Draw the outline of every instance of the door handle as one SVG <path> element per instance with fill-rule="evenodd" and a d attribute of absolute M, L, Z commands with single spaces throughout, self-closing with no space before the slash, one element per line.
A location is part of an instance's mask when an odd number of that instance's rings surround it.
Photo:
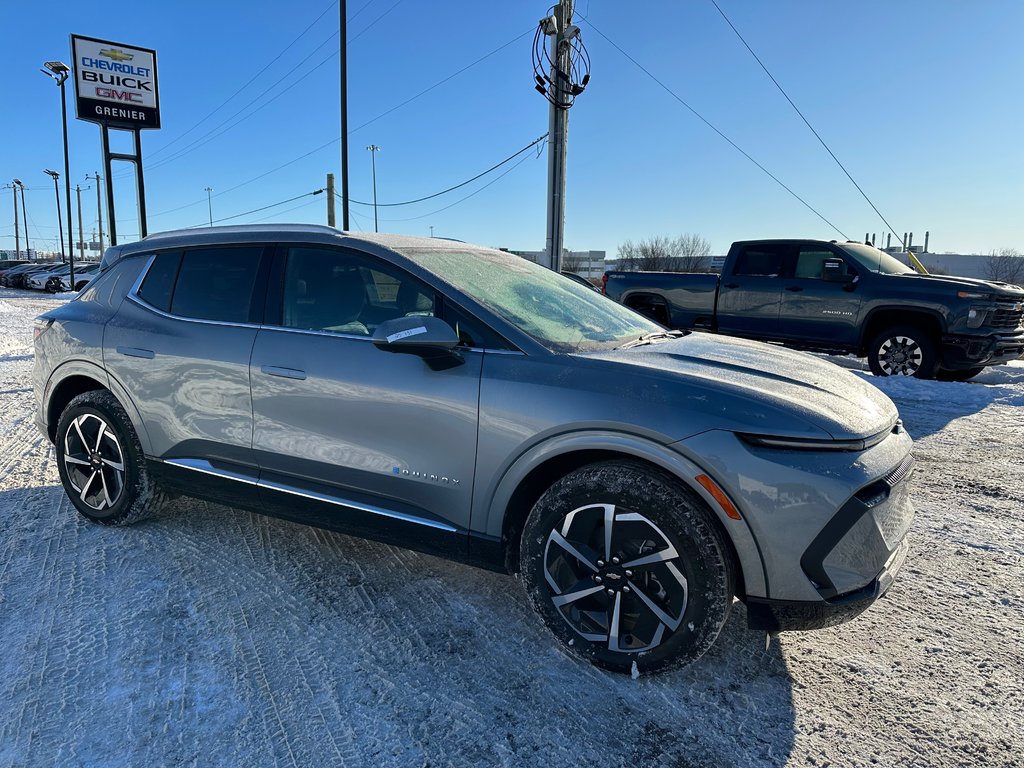
<path fill-rule="evenodd" d="M 803 287 L 798 285 L 794 285 L 796 286 L 788 286 L 785 290 L 792 292 L 799 292 L 803 290 Z"/>
<path fill-rule="evenodd" d="M 116 352 L 126 356 L 147 359 L 152 359 L 155 357 L 155 353 L 151 350 L 139 348 L 118 346 L 116 348 Z"/>
<path fill-rule="evenodd" d="M 267 375 L 299 380 L 306 380 L 306 372 L 302 370 L 284 367 L 262 365 L 261 372 Z"/>
<path fill-rule="evenodd" d="M 728 283 L 730 284 L 725 284 L 724 287 L 730 289 L 735 289 L 739 287 L 739 284 L 733 283 Z"/>

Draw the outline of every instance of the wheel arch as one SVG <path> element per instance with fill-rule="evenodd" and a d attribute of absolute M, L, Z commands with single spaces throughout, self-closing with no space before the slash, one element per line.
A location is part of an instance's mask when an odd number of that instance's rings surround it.
<path fill-rule="evenodd" d="M 687 486 L 710 509 L 738 566 L 736 577 L 737 594 L 767 594 L 764 565 L 746 520 L 730 520 L 708 491 L 697 482 L 696 477 L 708 472 L 668 447 L 635 436 L 606 433 L 576 433 L 549 439 L 522 455 L 508 468 L 491 497 L 486 520 L 486 532 L 501 539 L 506 568 L 513 573 L 518 567 L 521 535 L 525 521 L 537 500 L 555 481 L 580 467 L 606 460 L 630 460 L 639 462 Z"/>
<path fill-rule="evenodd" d="M 73 398 L 87 391 L 101 390 L 110 391 L 127 413 L 145 454 L 150 454 L 150 443 L 140 414 L 131 399 L 120 385 L 101 368 L 93 363 L 82 361 L 69 361 L 54 371 L 47 385 L 44 414 L 47 432 L 51 442 L 55 442 L 57 426 L 62 413 Z"/>
<path fill-rule="evenodd" d="M 666 326 L 671 322 L 671 309 L 667 300 L 664 296 L 650 291 L 638 290 L 624 294 L 620 300 L 622 304 Z M 649 314 L 644 310 L 650 310 Z"/>
<path fill-rule="evenodd" d="M 945 326 L 945 320 L 940 313 L 929 309 L 914 307 L 882 307 L 871 310 L 864 323 L 857 355 L 862 357 L 867 355 L 868 346 L 873 338 L 885 328 L 901 325 L 908 325 L 918 327 L 930 334 L 938 346 Z"/>

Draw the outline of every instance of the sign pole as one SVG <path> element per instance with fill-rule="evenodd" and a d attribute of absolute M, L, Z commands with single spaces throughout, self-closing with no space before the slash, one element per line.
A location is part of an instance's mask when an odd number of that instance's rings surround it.
<path fill-rule="evenodd" d="M 109 145 L 109 130 L 107 124 L 101 124 L 101 137 L 103 160 L 107 180 L 106 189 L 109 239 L 111 247 L 117 245 L 117 236 L 115 206 L 113 183 L 111 155 Z"/>
<path fill-rule="evenodd" d="M 136 160 L 136 176 L 138 205 L 140 224 L 140 234 L 143 239 L 148 235 L 145 190 L 143 163 L 142 159 L 141 132 L 139 129 L 134 129 L 134 141 Z"/>

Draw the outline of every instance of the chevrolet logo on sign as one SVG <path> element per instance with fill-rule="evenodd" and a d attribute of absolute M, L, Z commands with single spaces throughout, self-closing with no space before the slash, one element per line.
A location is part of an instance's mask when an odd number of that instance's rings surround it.
<path fill-rule="evenodd" d="M 100 55 L 115 61 L 131 61 L 135 56 L 115 48 L 109 48 L 98 51 Z"/>

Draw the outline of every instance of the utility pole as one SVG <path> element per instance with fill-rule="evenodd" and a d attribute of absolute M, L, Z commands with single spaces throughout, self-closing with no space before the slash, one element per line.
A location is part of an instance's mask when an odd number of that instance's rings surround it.
<path fill-rule="evenodd" d="M 104 251 L 103 240 L 103 224 L 101 198 L 101 177 L 97 171 L 94 176 L 85 175 L 87 180 L 92 179 L 96 181 L 97 210 L 98 222 L 98 234 L 99 250 L 102 257 Z"/>
<path fill-rule="evenodd" d="M 84 241 L 82 215 L 81 200 L 81 186 L 76 184 L 76 189 L 78 213 L 79 245 L 80 260 L 84 261 Z"/>
<path fill-rule="evenodd" d="M 349 217 L 349 184 L 348 161 L 348 121 L 347 98 L 347 5 L 346 0 L 339 0 L 340 20 L 340 93 L 341 167 L 342 229 L 347 232 L 350 226 Z"/>
<path fill-rule="evenodd" d="M 549 113 L 548 199 L 546 244 L 548 267 L 555 271 L 560 271 L 563 251 L 565 214 L 565 185 L 568 115 L 568 109 L 571 103 L 568 89 L 569 83 L 565 74 L 572 71 L 570 40 L 572 35 L 578 34 L 578 29 L 571 25 L 574 8 L 574 0 L 560 0 L 544 30 L 551 39 L 550 57 L 553 64 L 550 75 L 551 87 L 548 91 L 551 103 Z"/>
<path fill-rule="evenodd" d="M 375 176 L 375 155 L 381 148 L 375 144 L 371 144 L 365 148 L 371 152 L 372 177 L 373 183 L 373 197 L 375 232 L 379 232 L 378 225 L 377 192 Z"/>
<path fill-rule="evenodd" d="M 212 188 L 208 187 L 204 189 L 208 194 L 209 225 L 211 227 L 213 226 L 212 211 Z"/>
<path fill-rule="evenodd" d="M 25 188 L 23 182 L 19 179 L 14 179 L 15 184 L 20 188 L 21 194 L 22 211 L 23 217 L 26 248 L 26 259 L 31 259 L 31 251 L 29 239 L 29 225 L 25 203 L 25 198 L 24 194 Z"/>
<path fill-rule="evenodd" d="M 55 194 L 60 245 L 62 261 L 66 261 L 64 246 L 64 242 L 62 218 L 60 203 L 60 197 L 58 183 L 60 174 L 56 171 L 47 169 L 44 172 L 53 178 L 55 187 Z M 69 242 L 72 236 L 70 229 L 70 213 L 69 216 L 69 227 L 68 236 Z"/>
<path fill-rule="evenodd" d="M 431 224 L 429 228 L 430 230 L 430 237 L 433 238 L 434 236 L 434 226 L 432 225 Z"/>
<path fill-rule="evenodd" d="M 17 185 L 12 183 L 10 186 L 12 190 L 14 206 L 14 218 L 16 247 L 16 259 L 20 261 L 20 240 L 19 217 L 18 208 Z"/>
<path fill-rule="evenodd" d="M 327 197 L 327 220 L 329 226 L 334 227 L 336 223 L 335 208 L 335 177 L 333 173 L 328 173 L 326 189 Z"/>

